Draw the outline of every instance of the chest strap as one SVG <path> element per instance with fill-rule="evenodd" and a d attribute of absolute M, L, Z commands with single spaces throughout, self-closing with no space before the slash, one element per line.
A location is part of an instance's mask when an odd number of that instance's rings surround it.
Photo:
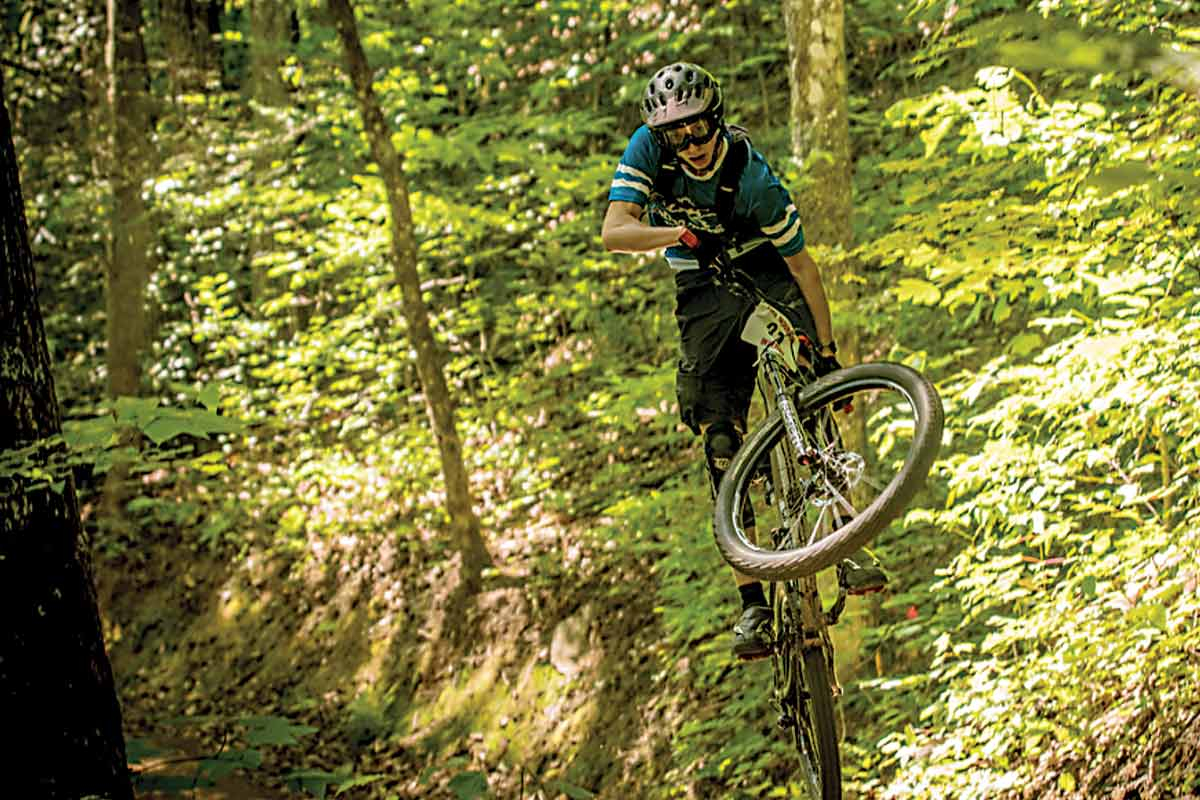
<path fill-rule="evenodd" d="M 720 168 L 716 198 L 715 209 L 718 221 L 728 237 L 738 231 L 734 221 L 734 210 L 738 186 L 750 156 L 751 145 L 748 133 L 743 127 L 729 125 L 731 140 L 728 151 Z M 665 198 L 674 197 L 674 185 L 682 167 L 676 154 L 660 164 L 653 186 L 653 194 Z"/>

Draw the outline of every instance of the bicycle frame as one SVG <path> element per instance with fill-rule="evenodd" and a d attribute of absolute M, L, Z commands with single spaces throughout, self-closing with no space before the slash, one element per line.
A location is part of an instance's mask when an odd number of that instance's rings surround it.
<path fill-rule="evenodd" d="M 760 290 L 748 276 L 735 269 L 728 269 L 723 280 L 732 291 L 750 295 L 760 301 L 742 327 L 741 338 L 759 349 L 758 364 L 766 398 L 769 389 L 769 403 L 780 409 L 787 438 L 798 458 L 816 456 L 805 442 L 789 385 L 798 386 L 813 380 L 811 364 L 812 343 L 803 333 L 797 330 L 779 304 Z M 799 598 L 789 598 L 799 612 L 804 646 L 822 646 L 825 651 L 836 694 L 842 693 L 833 672 L 832 645 L 826 629 L 839 619 L 846 603 L 846 592 L 839 582 L 838 597 L 828 612 L 823 609 L 815 575 L 800 580 L 785 582 L 797 586 Z M 788 498 L 777 488 L 775 501 L 788 530 L 783 534 L 790 540 L 795 521 L 788 506 Z M 775 545 L 795 546 L 781 539 Z"/>
<path fill-rule="evenodd" d="M 942 430 L 943 412 L 935 390 L 919 373 L 900 364 L 858 364 L 817 379 L 813 371 L 812 342 L 792 325 L 789 307 L 765 297 L 745 274 L 729 269 L 718 280 L 746 298 L 758 301 L 744 324 L 741 338 L 756 347 L 759 385 L 767 416 L 750 431 L 718 488 L 713 530 L 724 559 L 742 573 L 768 582 L 773 621 L 771 632 L 773 698 L 780 727 L 788 731 L 799 753 L 800 774 L 810 796 L 833 800 L 841 797 L 840 741 L 845 730 L 837 700 L 843 693 L 834 668 L 834 654 L 829 629 L 844 612 L 848 591 L 841 561 L 881 531 L 909 502 L 932 466 Z M 848 443 L 837 412 L 850 412 L 859 399 L 863 424 L 878 420 L 882 436 L 912 432 L 878 475 L 864 441 Z M 838 567 L 837 598 L 828 610 L 824 607 L 817 575 L 832 566 Z M 771 540 L 758 544 L 760 524 Z"/>
<path fill-rule="evenodd" d="M 782 587 L 788 602 L 799 615 L 801 647 L 820 647 L 824 650 L 835 693 L 840 696 L 841 689 L 833 669 L 833 650 L 827 627 L 836 623 L 845 607 L 847 594 L 839 582 L 837 599 L 829 610 L 825 610 L 821 599 L 816 574 L 796 580 L 783 582 Z M 760 345 L 760 369 L 764 374 L 764 382 L 771 390 L 770 402 L 780 409 L 788 439 L 796 453 L 803 454 L 808 450 L 800 431 L 800 425 L 787 385 L 788 381 L 797 379 L 787 374 L 790 370 L 782 363 L 776 347 Z M 790 540 L 793 535 L 794 521 L 784 487 L 774 487 L 774 500 L 785 526 L 774 533 L 774 546 L 795 546 Z"/>

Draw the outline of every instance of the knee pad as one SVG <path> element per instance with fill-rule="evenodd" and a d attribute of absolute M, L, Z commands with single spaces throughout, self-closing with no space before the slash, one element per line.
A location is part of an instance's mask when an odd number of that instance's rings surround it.
<path fill-rule="evenodd" d="M 721 478 L 728 468 L 742 441 L 741 436 L 732 420 L 719 420 L 708 427 L 705 431 L 705 456 L 714 492 L 718 486 Z"/>
<path fill-rule="evenodd" d="M 729 467 L 742 442 L 742 436 L 733 422 L 728 420 L 721 420 L 711 425 L 705 432 L 705 454 L 710 480 L 710 488 L 715 499 L 721 479 Z M 745 503 L 741 510 L 741 522 L 744 529 L 755 528 L 755 516 L 751 504 Z"/>

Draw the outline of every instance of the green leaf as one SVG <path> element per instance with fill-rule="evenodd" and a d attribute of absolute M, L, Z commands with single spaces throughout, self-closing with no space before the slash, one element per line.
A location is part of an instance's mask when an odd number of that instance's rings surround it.
<path fill-rule="evenodd" d="M 1027 356 L 1041 347 L 1042 343 L 1042 339 L 1040 335 L 1036 333 L 1022 333 L 1013 338 L 1009 344 L 1009 350 L 1015 355 L 1019 357 Z"/>
<path fill-rule="evenodd" d="M 155 746 L 148 740 L 131 737 L 126 739 L 126 757 L 129 764 L 137 764 L 144 760 L 161 754 L 165 752 L 163 749 Z"/>
<path fill-rule="evenodd" d="M 1073 773 L 1065 772 L 1060 774 L 1057 782 L 1060 789 L 1066 792 L 1072 792 L 1077 788 L 1076 780 Z"/>
<path fill-rule="evenodd" d="M 927 160 L 935 153 L 939 144 L 953 125 L 955 121 L 954 116 L 945 116 L 932 128 L 922 131 L 920 137 L 925 145 L 925 151 L 924 156 Z"/>
<path fill-rule="evenodd" d="M 154 418 L 140 427 L 143 433 L 158 446 L 177 436 L 185 434 L 200 438 L 206 438 L 213 433 L 238 432 L 242 426 L 238 421 L 208 411 L 196 409 L 160 409 Z"/>
<path fill-rule="evenodd" d="M 488 796 L 488 786 L 486 778 L 483 773 L 476 771 L 468 771 L 455 775 L 449 782 L 449 787 L 459 800 L 475 800 Z"/>
<path fill-rule="evenodd" d="M 238 769 L 258 769 L 262 763 L 262 753 L 255 749 L 245 749 L 225 752 L 211 758 L 201 760 L 199 766 L 199 774 L 214 780 L 219 780 L 231 774 Z"/>
<path fill-rule="evenodd" d="M 546 786 L 568 796 L 572 800 L 588 800 L 596 796 L 594 793 L 586 789 L 576 786 L 565 781 L 558 780 L 556 781 L 548 781 Z"/>
<path fill-rule="evenodd" d="M 116 439 L 117 425 L 113 417 L 109 415 L 104 415 L 86 420 L 68 420 L 63 422 L 63 439 L 72 450 L 82 450 L 94 447 L 103 447 L 114 443 Z"/>
<path fill-rule="evenodd" d="M 197 396 L 197 400 L 207 409 L 214 412 L 218 409 L 220 402 L 220 384 L 207 384 Z"/>
<path fill-rule="evenodd" d="M 337 774 L 320 770 L 306 769 L 287 772 L 283 777 L 292 791 L 303 791 L 311 794 L 319 800 L 324 800 L 329 785 L 339 785 L 344 778 Z"/>
<path fill-rule="evenodd" d="M 160 445 L 180 434 L 189 433 L 191 429 L 187 422 L 174 417 L 157 417 L 141 427 L 142 432 L 156 445 Z"/>
<path fill-rule="evenodd" d="M 993 309 L 992 316 L 992 321 L 996 324 L 1001 324 L 1011 316 L 1012 312 L 1012 307 L 1005 297 L 1001 297 L 996 303 Z"/>
<path fill-rule="evenodd" d="M 157 415 L 159 403 L 158 398 L 143 398 L 122 396 L 117 398 L 115 402 L 116 420 L 118 424 L 130 424 L 140 427 L 151 420 Z"/>
<path fill-rule="evenodd" d="M 317 727 L 295 724 L 288 719 L 276 716 L 254 716 L 244 718 L 240 721 L 248 728 L 247 741 L 253 745 L 292 745 L 298 743 L 300 737 L 310 735 L 318 731 Z"/>
<path fill-rule="evenodd" d="M 1087 184 L 1098 189 L 1104 194 L 1112 194 L 1135 185 L 1142 185 L 1155 180 L 1155 174 L 1144 162 L 1136 161 L 1130 161 L 1098 171 L 1088 179 Z"/>
<path fill-rule="evenodd" d="M 931 283 L 920 279 L 903 278 L 897 283 L 895 290 L 898 301 L 910 301 L 918 305 L 936 305 L 942 296 L 939 289 Z"/>
<path fill-rule="evenodd" d="M 387 776 L 380 774 L 367 775 L 358 776 L 340 783 L 340 784 L 335 792 L 335 796 L 339 796 L 350 789 L 368 785 L 382 779 Z"/>

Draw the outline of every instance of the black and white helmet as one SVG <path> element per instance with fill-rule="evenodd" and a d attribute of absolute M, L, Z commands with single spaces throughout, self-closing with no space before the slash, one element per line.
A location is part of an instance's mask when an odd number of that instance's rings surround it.
<path fill-rule="evenodd" d="M 718 81 L 706 70 L 690 62 L 676 62 L 660 69 L 647 84 L 640 107 L 643 122 L 652 130 L 684 124 L 692 120 L 707 116 L 718 126 L 723 120 L 723 94 Z"/>

